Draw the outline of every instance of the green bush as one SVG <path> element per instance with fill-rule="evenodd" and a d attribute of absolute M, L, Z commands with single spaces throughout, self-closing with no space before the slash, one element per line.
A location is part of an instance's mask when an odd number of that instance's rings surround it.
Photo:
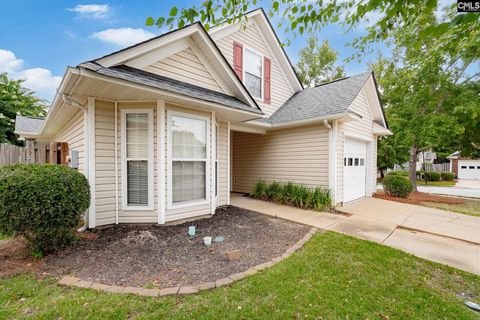
<path fill-rule="evenodd" d="M 275 181 L 269 185 L 261 180 L 258 180 L 251 194 L 253 198 L 258 199 L 274 201 L 306 209 L 313 209 L 319 211 L 330 211 L 332 208 L 332 201 L 330 191 L 329 189 L 322 187 L 316 187 L 314 190 L 303 185 L 295 184 L 291 182 L 284 184 L 279 183 Z"/>
<path fill-rule="evenodd" d="M 441 179 L 445 181 L 453 181 L 455 177 L 455 174 L 450 172 L 442 172 L 441 175 Z"/>
<path fill-rule="evenodd" d="M 256 199 L 267 200 L 268 198 L 268 186 L 265 182 L 260 179 L 259 179 L 255 185 L 252 193 L 252 197 Z"/>
<path fill-rule="evenodd" d="M 385 177 L 383 182 L 383 186 L 385 194 L 389 196 L 392 196 L 406 198 L 411 193 L 412 189 L 412 185 L 410 181 L 400 176 L 391 175 Z"/>
<path fill-rule="evenodd" d="M 400 176 L 407 177 L 409 176 L 409 172 L 405 171 L 391 171 L 387 173 L 387 175 L 391 175 Z"/>
<path fill-rule="evenodd" d="M 425 171 L 427 172 L 424 172 L 425 177 L 427 181 L 440 181 L 440 177 L 441 177 L 440 173 L 436 172 L 431 172 Z"/>
<path fill-rule="evenodd" d="M 89 207 L 90 197 L 89 184 L 84 175 L 74 169 L 64 166 L 54 165 L 17 164 L 0 167 L 0 232 L 12 236 L 22 236 L 26 239 L 34 253 L 46 253 L 53 252 L 72 243 L 76 239 L 75 230 L 84 211 Z"/>

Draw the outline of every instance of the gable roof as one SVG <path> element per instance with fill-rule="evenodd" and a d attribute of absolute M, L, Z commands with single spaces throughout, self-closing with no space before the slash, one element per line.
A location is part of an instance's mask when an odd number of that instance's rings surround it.
<path fill-rule="evenodd" d="M 121 65 L 125 65 L 136 68 L 139 67 L 138 60 L 148 57 L 149 62 L 155 54 L 168 46 L 191 37 L 201 50 L 207 52 L 205 54 L 212 63 L 212 66 L 221 73 L 223 79 L 231 89 L 237 98 L 253 109 L 261 110 L 257 103 L 237 76 L 232 68 L 215 43 L 200 22 L 197 22 L 179 29 L 173 30 L 158 36 L 96 59 L 85 63 L 95 63 L 103 67 L 108 68 Z"/>
<path fill-rule="evenodd" d="M 286 53 L 284 48 L 280 40 L 264 10 L 261 7 L 244 14 L 247 19 L 252 19 L 256 22 L 260 29 L 266 37 L 267 44 L 271 49 L 276 59 L 280 65 L 294 91 L 297 92 L 303 90 L 304 88 L 291 61 Z M 213 27 L 209 30 L 209 34 L 216 40 L 222 38 L 227 35 L 240 29 L 241 20 L 234 24 L 224 24 Z"/>
<path fill-rule="evenodd" d="M 20 134 L 28 135 L 29 134 L 35 135 L 39 133 L 45 121 L 44 119 L 34 118 L 18 115 L 16 116 L 15 127 L 15 133 Z"/>
<path fill-rule="evenodd" d="M 296 93 L 285 102 L 267 121 L 272 124 L 281 123 L 312 118 L 346 113 L 349 107 L 362 88 L 369 77 L 373 73 L 369 72 L 365 72 L 354 76 L 340 79 L 330 82 L 322 84 L 312 88 L 307 88 L 304 90 Z"/>
<path fill-rule="evenodd" d="M 237 109 L 258 113 L 260 115 L 262 114 L 262 110 L 253 108 L 236 98 L 220 92 L 204 88 L 177 80 L 166 77 L 123 65 L 110 67 L 109 68 L 103 67 L 98 64 L 90 62 L 80 65 L 99 74 L 136 83 L 171 92 L 178 93 L 194 98 L 206 101 L 218 103 L 227 106 Z"/>

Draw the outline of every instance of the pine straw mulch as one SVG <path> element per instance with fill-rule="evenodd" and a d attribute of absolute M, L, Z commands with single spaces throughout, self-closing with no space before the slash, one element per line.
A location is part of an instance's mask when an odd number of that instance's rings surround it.
<path fill-rule="evenodd" d="M 434 202 L 448 204 L 463 204 L 464 200 L 460 198 L 430 194 L 421 192 L 412 192 L 408 198 L 402 198 L 390 196 L 385 195 L 383 191 L 377 191 L 373 196 L 377 198 L 404 203 L 417 205 L 421 205 L 425 202 Z"/>

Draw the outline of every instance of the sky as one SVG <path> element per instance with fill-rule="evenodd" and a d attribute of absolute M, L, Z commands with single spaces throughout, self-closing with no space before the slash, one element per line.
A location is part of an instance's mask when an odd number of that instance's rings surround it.
<path fill-rule="evenodd" d="M 0 72 L 7 72 L 11 78 L 26 80 L 24 85 L 36 92 L 37 96 L 50 101 L 54 95 L 67 66 L 76 66 L 82 62 L 94 59 L 132 44 L 142 41 L 166 31 L 144 26 L 147 16 L 167 16 L 172 5 L 180 7 L 194 4 L 199 5 L 201 0 L 176 1 L 124 1 L 120 0 L 90 1 L 51 0 L 47 1 L 29 0 L 2 0 L 2 8 L 0 18 Z M 319 40 L 328 40 L 331 46 L 338 51 L 341 61 L 354 52 L 346 45 L 364 32 L 365 25 L 346 35 L 339 25 L 329 25 L 317 34 Z M 283 41 L 291 40 L 290 45 L 285 48 L 293 63 L 298 62 L 298 52 L 306 43 L 307 36 L 293 38 L 277 30 L 279 38 Z M 375 59 L 375 53 L 362 58 L 361 62 L 353 61 L 345 65 L 348 76 L 368 70 L 367 62 Z M 388 49 L 379 45 L 378 50 L 388 53 Z M 270 0 L 265 0 L 261 5 L 268 6 Z"/>

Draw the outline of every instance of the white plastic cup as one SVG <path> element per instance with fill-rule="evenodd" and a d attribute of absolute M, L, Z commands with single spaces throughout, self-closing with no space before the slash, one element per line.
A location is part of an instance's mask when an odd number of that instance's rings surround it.
<path fill-rule="evenodd" d="M 204 237 L 204 243 L 206 246 L 210 246 L 211 245 L 212 237 L 208 236 Z"/>
<path fill-rule="evenodd" d="M 191 236 L 195 236 L 195 226 L 189 226 L 188 231 L 188 235 Z"/>

